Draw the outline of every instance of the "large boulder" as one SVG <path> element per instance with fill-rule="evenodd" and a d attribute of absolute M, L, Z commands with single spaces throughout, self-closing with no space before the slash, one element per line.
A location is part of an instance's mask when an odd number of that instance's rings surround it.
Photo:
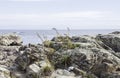
<path fill-rule="evenodd" d="M 13 45 L 17 46 L 22 44 L 22 42 L 23 42 L 21 37 L 15 34 L 4 34 L 6 35 L 1 35 L 0 38 L 0 45 L 9 46 L 10 45 L 15 46 Z"/>
<path fill-rule="evenodd" d="M 15 59 L 15 64 L 19 66 L 17 67 L 21 70 L 26 70 L 27 66 L 28 66 L 33 63 L 40 60 L 44 59 L 45 57 L 43 53 L 43 49 L 41 48 L 36 47 L 38 46 L 33 46 L 29 45 L 28 47 L 23 50 L 20 51 L 22 51 L 20 55 Z"/>
<path fill-rule="evenodd" d="M 53 70 L 53 68 L 50 63 L 44 60 L 45 61 L 40 61 L 30 65 L 27 67 L 26 76 L 26 78 L 43 78 L 47 76 L 50 76 Z"/>
<path fill-rule="evenodd" d="M 116 72 L 117 72 L 118 66 L 120 66 L 120 60 L 117 56 L 112 53 L 115 52 L 99 40 L 96 40 L 95 38 L 87 36 L 82 36 L 80 37 L 76 38 L 78 39 L 73 38 L 73 41 L 78 44 L 80 44 L 80 46 L 74 49 L 63 50 L 61 51 L 57 51 L 50 56 L 49 58 L 51 62 L 55 67 L 55 68 L 66 69 L 70 66 L 72 66 L 87 72 L 90 72 L 100 78 L 105 78 L 107 77 L 102 77 L 100 76 L 104 74 L 105 73 L 109 73 L 109 75 L 111 75 Z"/>
<path fill-rule="evenodd" d="M 120 52 L 120 32 L 112 32 L 114 33 L 110 33 L 105 35 L 100 35 L 102 34 L 97 35 L 96 39 L 97 37 L 97 39 L 102 41 L 104 44 L 108 46 L 116 52 Z"/>
<path fill-rule="evenodd" d="M 80 48 L 86 49 L 84 48 L 88 49 L 86 48 L 92 48 L 96 47 L 100 49 L 104 48 L 108 50 L 109 50 L 109 47 L 103 44 L 105 43 L 101 42 L 103 41 L 97 40 L 94 38 L 96 37 L 85 35 L 81 36 L 73 36 L 71 39 L 73 43 L 79 45 L 79 49 Z"/>
<path fill-rule="evenodd" d="M 30 78 L 39 78 L 40 76 L 40 72 L 41 70 L 39 66 L 35 64 L 30 64 L 32 65 L 28 66 L 27 71 L 27 76 L 25 77 Z"/>
<path fill-rule="evenodd" d="M 31 45 L 31 44 L 25 48 L 24 49 L 22 45 L 22 47 L 23 49 L 20 48 L 21 51 L 24 51 L 20 54 L 21 55 L 17 57 L 15 61 L 15 64 L 14 65 L 18 68 L 16 69 L 22 72 L 24 72 L 25 76 L 25 78 L 45 78 L 46 76 L 50 76 L 52 72 L 54 69 L 51 64 L 47 58 L 47 56 L 46 56 L 44 51 L 42 47 L 41 49 L 41 45 Z M 12 72 L 14 76 L 16 76 L 14 71 Z M 20 78 L 23 76 L 21 74 Z"/>

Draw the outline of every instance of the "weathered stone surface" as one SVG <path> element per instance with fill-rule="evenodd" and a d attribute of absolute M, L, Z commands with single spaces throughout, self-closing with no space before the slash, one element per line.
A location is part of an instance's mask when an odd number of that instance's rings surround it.
<path fill-rule="evenodd" d="M 113 51 L 108 47 L 107 46 L 108 50 L 103 48 L 105 48 L 104 43 L 100 43 L 102 42 L 100 41 L 95 40 L 95 38 L 87 36 L 88 37 L 84 36 L 83 37 L 83 38 L 82 37 L 82 35 L 80 39 L 79 37 L 78 41 L 74 41 L 78 43 L 79 41 L 80 46 L 79 48 L 73 49 L 71 50 L 69 49 L 65 51 L 60 51 L 60 52 L 58 51 L 56 52 L 49 58 L 52 63 L 54 64 L 55 68 L 60 68 L 65 69 L 69 67 L 70 66 L 77 67 L 79 69 L 83 70 L 87 72 L 90 72 L 101 78 L 101 74 L 104 74 L 104 72 L 109 73 L 117 72 L 116 70 L 118 65 L 119 67 L 120 63 L 120 60 L 117 56 L 112 53 Z M 81 40 L 82 39 L 83 39 L 83 40 Z M 83 41 L 84 40 L 86 40 L 84 41 Z M 87 45 L 88 44 L 90 45 Z"/>
<path fill-rule="evenodd" d="M 27 67 L 28 66 L 36 61 L 38 61 L 45 58 L 44 57 L 44 56 L 42 52 L 43 52 L 42 49 L 40 49 L 36 47 L 29 47 L 25 49 L 23 53 L 19 56 L 17 58 L 15 61 L 15 62 L 21 70 L 25 70 Z"/>
<path fill-rule="evenodd" d="M 40 67 L 35 64 L 32 64 L 28 66 L 27 71 L 27 76 L 25 77 L 30 78 L 39 78 L 40 76 L 40 71 L 41 71 Z"/>
<path fill-rule="evenodd" d="M 13 47 L 13 45 L 17 46 L 22 44 L 22 40 L 21 37 L 15 34 L 4 34 L 6 35 L 1 35 L 0 38 L 0 45 L 6 45 L 4 46 L 12 45 Z"/>
<path fill-rule="evenodd" d="M 0 46 L 0 65 L 11 66 L 16 58 L 19 56 L 19 52 L 18 49 L 19 51 L 19 46 Z"/>
<path fill-rule="evenodd" d="M 11 78 L 26 78 L 26 74 L 25 73 L 18 70 L 16 71 L 11 71 Z"/>
<path fill-rule="evenodd" d="M 40 61 L 33 64 L 29 65 L 27 69 L 26 76 L 28 78 L 42 78 L 43 76 L 43 78 L 47 76 L 50 76 L 53 70 L 53 69 L 50 63 L 44 60 L 42 61 Z"/>
<path fill-rule="evenodd" d="M 53 72 L 52 76 L 49 78 L 82 78 L 82 76 L 75 76 L 75 74 L 68 71 L 67 70 L 57 69 L 57 70 Z"/>
<path fill-rule="evenodd" d="M 86 35 L 77 37 L 77 36 L 72 37 L 64 36 L 56 37 L 51 40 L 52 41 L 48 40 L 44 42 L 43 41 L 43 45 L 33 45 L 35 44 L 22 45 L 18 46 L 18 44 L 10 43 L 13 42 L 14 42 L 16 38 L 12 40 L 13 36 L 8 37 L 10 39 L 4 38 L 8 40 L 9 41 L 5 41 L 5 45 L 1 44 L 0 49 L 0 78 L 120 78 L 120 60 L 119 45 L 120 37 L 119 39 L 120 33 L 118 32 L 114 32 L 106 35 L 98 35 L 97 37 L 93 37 Z"/>
<path fill-rule="evenodd" d="M 103 43 L 111 48 L 116 52 L 120 52 L 120 47 L 119 49 L 120 45 L 120 33 L 118 32 L 114 32 L 109 34 L 103 35 L 98 35 L 96 38 L 102 41 Z"/>
<path fill-rule="evenodd" d="M 0 78 L 11 78 L 10 73 L 11 72 L 7 69 L 2 67 L 0 67 Z"/>

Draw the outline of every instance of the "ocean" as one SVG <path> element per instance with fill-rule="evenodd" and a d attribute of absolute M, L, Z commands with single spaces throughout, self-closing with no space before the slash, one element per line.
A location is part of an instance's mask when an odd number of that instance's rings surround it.
<path fill-rule="evenodd" d="M 23 44 L 29 44 L 27 43 L 37 44 L 43 42 L 41 40 L 37 35 L 38 32 L 39 34 L 42 38 L 50 40 L 51 39 L 55 36 L 57 35 L 55 31 L 53 30 L 0 30 L 0 34 L 2 35 L 3 34 L 12 33 L 16 33 L 21 36 L 23 40 Z M 86 30 L 88 29 L 84 30 L 82 29 L 80 30 L 70 30 L 69 34 L 71 35 L 69 36 L 73 36 L 88 35 L 92 35 L 93 36 L 99 34 L 105 34 L 110 33 L 114 31 L 120 31 L 120 29 L 92 29 L 88 30 L 90 29 Z M 58 32 L 62 35 L 66 34 L 69 32 L 66 30 L 58 30 Z"/>

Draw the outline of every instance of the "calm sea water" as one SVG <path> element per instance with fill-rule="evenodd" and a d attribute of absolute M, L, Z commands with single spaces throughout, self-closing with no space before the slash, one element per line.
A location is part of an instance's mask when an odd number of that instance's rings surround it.
<path fill-rule="evenodd" d="M 12 33 L 16 33 L 20 35 L 22 37 L 24 44 L 33 43 L 34 44 L 41 43 L 41 41 L 38 37 L 36 33 L 39 33 L 42 38 L 43 36 L 47 39 L 50 39 L 54 37 L 55 35 L 56 37 L 56 32 L 52 30 L 0 30 L 0 34 Z M 97 30 L 93 29 L 95 30 L 70 30 L 70 35 L 73 36 L 87 35 L 91 35 L 104 34 L 110 33 L 114 31 L 120 31 L 120 29 L 111 29 L 103 30 L 95 29 Z M 59 30 L 59 33 L 63 35 L 67 33 L 67 30 Z"/>

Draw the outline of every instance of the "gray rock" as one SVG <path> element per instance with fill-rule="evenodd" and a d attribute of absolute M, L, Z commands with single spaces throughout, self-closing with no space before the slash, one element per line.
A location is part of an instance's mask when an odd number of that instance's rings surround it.
<path fill-rule="evenodd" d="M 77 37 L 79 36 L 74 36 L 70 39 L 74 42 L 78 42 L 85 43 L 89 43 L 90 41 L 90 43 L 95 41 L 94 37 L 86 35 L 81 36 Z"/>
<path fill-rule="evenodd" d="M 62 51 L 58 51 L 56 52 L 49 58 L 52 63 L 54 64 L 55 68 L 60 68 L 65 69 L 69 67 L 70 66 L 72 66 L 84 71 L 93 73 L 94 74 L 99 77 L 106 72 L 107 73 L 111 73 L 116 72 L 117 66 L 120 66 L 120 60 L 117 56 L 112 53 L 115 51 L 113 51 L 103 43 L 100 41 L 95 39 L 95 38 L 87 36 L 88 37 L 84 36 L 81 36 L 80 40 L 74 42 L 76 42 L 80 44 L 80 47 L 75 49 L 70 49 Z M 82 41 L 84 40 L 85 38 L 85 41 Z M 106 47 L 107 49 L 104 48 Z M 81 40 L 82 38 L 83 40 Z"/>
<path fill-rule="evenodd" d="M 30 48 L 26 48 L 22 54 L 18 56 L 15 60 L 16 65 L 18 65 L 18 68 L 21 70 L 25 70 L 27 67 L 28 66 L 36 61 L 38 61 L 44 59 L 44 54 L 42 52 L 44 51 L 40 51 L 42 50 L 36 47 L 28 47 Z"/>
<path fill-rule="evenodd" d="M 116 32 L 114 32 L 109 34 L 103 35 L 97 35 L 97 37 L 95 37 L 103 42 L 103 43 L 111 48 L 113 49 L 111 50 L 114 50 L 116 52 L 120 52 L 120 47 L 119 49 L 120 45 L 120 33 Z"/>
<path fill-rule="evenodd" d="M 100 78 L 120 78 L 120 73 L 119 72 L 117 73 L 109 73 L 103 72 L 105 73 L 101 74 Z"/>
<path fill-rule="evenodd" d="M 7 40 L 5 40 L 5 45 L 4 47 L 2 43 L 0 47 L 0 77 L 3 78 L 119 78 L 120 76 L 120 55 L 118 51 L 119 51 L 119 39 L 120 33 L 118 32 L 114 32 L 107 35 L 98 35 L 96 38 L 89 36 L 86 35 L 77 37 L 71 37 L 73 38 L 61 36 L 52 40 L 52 46 L 46 46 L 29 44 L 24 46 L 25 45 L 21 46 L 15 46 L 17 44 L 10 43 L 16 41 L 13 38 L 13 36 L 3 38 Z M 67 47 L 69 46 L 69 45 L 73 47 L 74 45 L 74 48 Z M 14 45 L 14 46 L 10 46 L 10 45 Z M 65 39 L 65 40 L 62 39 L 66 38 Z M 68 39 L 69 39 L 71 40 L 67 40 Z"/>

